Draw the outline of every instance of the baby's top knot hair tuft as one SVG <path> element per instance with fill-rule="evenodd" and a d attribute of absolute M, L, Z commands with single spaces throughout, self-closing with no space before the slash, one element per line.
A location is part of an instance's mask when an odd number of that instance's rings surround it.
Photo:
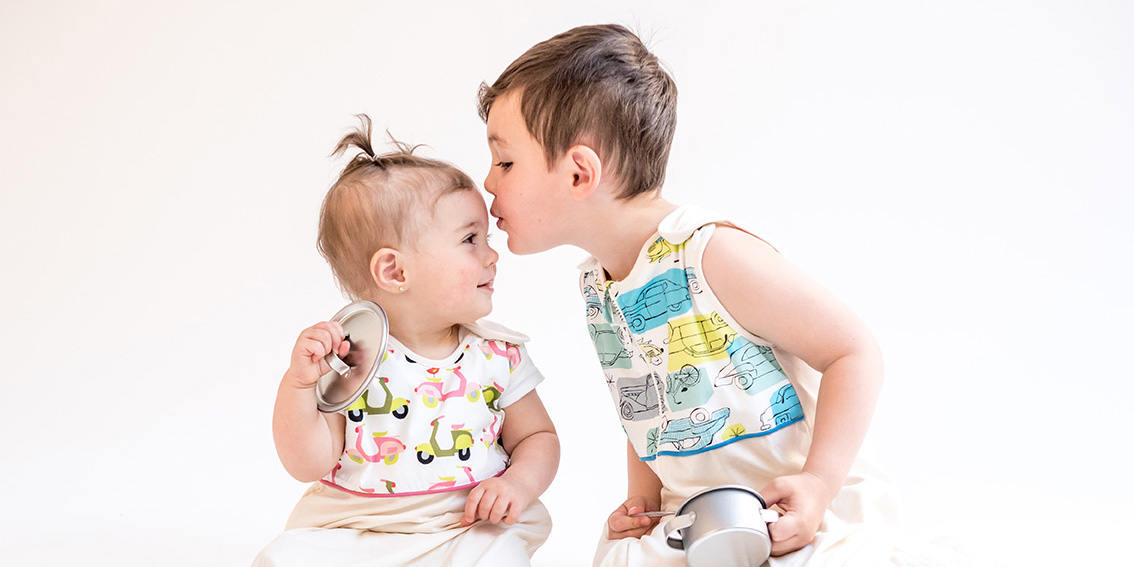
<path fill-rule="evenodd" d="M 413 161 L 413 153 L 419 146 L 413 146 L 395 139 L 389 131 L 386 132 L 389 141 L 396 149 L 390 152 L 378 155 L 374 150 L 372 139 L 372 122 L 369 116 L 365 114 L 359 114 L 355 116 L 360 119 L 360 126 L 343 137 L 332 152 L 332 156 L 337 156 L 345 153 L 355 146 L 360 150 L 344 168 L 339 176 L 344 177 L 361 168 L 368 166 L 373 166 L 385 171 L 391 166 L 402 165 L 407 165 Z"/>

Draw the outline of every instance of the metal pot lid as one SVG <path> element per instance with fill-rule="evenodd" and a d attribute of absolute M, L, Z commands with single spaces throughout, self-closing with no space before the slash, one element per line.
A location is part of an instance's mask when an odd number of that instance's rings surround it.
<path fill-rule="evenodd" d="M 330 319 L 341 323 L 350 345 L 349 353 L 340 359 L 334 352 L 324 358 L 332 370 L 320 377 L 315 388 L 318 410 L 328 413 L 337 412 L 351 405 L 362 395 L 376 375 L 386 349 L 389 335 L 387 315 L 379 305 L 370 301 L 362 300 L 347 305 Z"/>

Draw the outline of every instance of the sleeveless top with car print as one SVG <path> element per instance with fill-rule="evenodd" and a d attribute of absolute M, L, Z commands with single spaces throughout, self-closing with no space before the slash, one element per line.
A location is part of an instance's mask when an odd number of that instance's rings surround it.
<path fill-rule="evenodd" d="M 630 274 L 623 281 L 609 281 L 603 268 L 593 256 L 583 263 L 580 284 L 587 311 L 587 326 L 624 429 L 638 457 L 647 462 L 662 456 L 688 456 L 715 449 L 743 439 L 768 435 L 803 420 L 803 409 L 793 386 L 777 360 L 771 344 L 753 342 L 726 321 L 732 320 L 701 279 L 701 257 L 717 223 L 732 224 L 699 209 L 680 209 L 666 219 L 643 250 Z"/>
<path fill-rule="evenodd" d="M 392 337 L 375 378 L 360 398 L 343 412 L 346 416 L 345 448 L 338 464 L 322 483 L 362 496 L 405 496 L 465 489 L 504 472 L 509 458 L 499 442 L 505 407 L 532 390 L 542 378 L 521 344 L 484 338 L 470 332 L 446 360 L 429 360 L 414 354 Z"/>

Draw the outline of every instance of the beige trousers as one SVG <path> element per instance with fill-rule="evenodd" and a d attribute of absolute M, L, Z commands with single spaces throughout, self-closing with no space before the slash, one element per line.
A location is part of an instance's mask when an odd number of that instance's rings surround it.
<path fill-rule="evenodd" d="M 468 490 L 429 495 L 388 498 L 370 498 L 353 495 L 316 482 L 299 501 L 287 523 L 286 530 L 263 550 L 252 563 L 253 567 L 346 566 L 376 566 L 528 567 L 531 556 L 547 538 L 551 528 L 551 521 L 546 509 L 539 501 L 533 503 L 513 526 L 483 522 L 467 527 L 460 525 Z"/>

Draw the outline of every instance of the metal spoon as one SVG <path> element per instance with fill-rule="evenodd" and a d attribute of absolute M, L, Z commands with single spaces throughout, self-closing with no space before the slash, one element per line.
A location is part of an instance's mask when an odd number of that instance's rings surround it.
<path fill-rule="evenodd" d="M 669 511 L 650 511 L 646 512 L 642 512 L 628 515 L 631 517 L 645 517 L 656 518 L 663 517 L 675 514 L 675 512 Z"/>

